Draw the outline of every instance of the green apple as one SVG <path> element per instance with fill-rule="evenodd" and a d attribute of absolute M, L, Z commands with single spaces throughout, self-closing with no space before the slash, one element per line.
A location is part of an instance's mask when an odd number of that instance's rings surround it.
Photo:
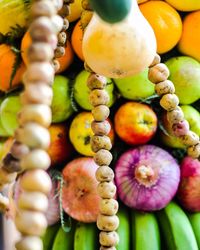
<path fill-rule="evenodd" d="M 170 80 L 174 83 L 176 91 L 176 93 L 179 98 L 181 104 L 191 104 L 196 101 L 200 98 L 200 63 L 194 59 L 190 57 L 184 56 L 180 56 L 178 57 L 174 57 L 165 62 L 165 63 L 168 67 L 170 71 L 170 73 L 169 80 Z"/>
<path fill-rule="evenodd" d="M 2 126 L 1 115 L 0 118 L 0 137 L 8 137 L 9 136 L 8 132 L 4 129 L 3 124 Z M 3 102 L 4 98 L 0 98 L 0 106 L 2 102 Z"/>
<path fill-rule="evenodd" d="M 163 144 L 168 147 L 175 148 L 185 149 L 186 148 L 180 140 L 180 139 L 168 134 L 168 135 L 161 131 L 160 134 L 160 138 Z"/>
<path fill-rule="evenodd" d="M 200 113 L 193 107 L 189 105 L 185 105 L 181 106 L 182 111 L 183 109 L 185 119 L 189 122 L 190 128 L 191 130 L 200 136 Z"/>
<path fill-rule="evenodd" d="M 71 104 L 70 91 L 70 80 L 66 77 L 60 75 L 56 75 L 55 78 L 53 86 L 53 98 L 51 106 L 52 112 L 52 122 L 57 123 L 62 122 L 69 118 L 73 112 L 74 111 Z"/>
<path fill-rule="evenodd" d="M 145 70 L 139 74 L 132 76 L 124 78 L 118 79 L 113 79 L 122 97 L 123 97 L 130 100 L 138 100 L 146 98 L 154 94 L 154 84 L 148 80 L 148 69 Z"/>
<path fill-rule="evenodd" d="M 81 107 L 86 110 L 90 110 L 92 109 L 92 105 L 89 102 L 89 95 L 90 91 L 88 87 L 87 86 L 87 80 L 90 74 L 90 73 L 84 70 L 83 70 L 76 76 L 74 84 L 74 96 L 75 100 L 79 105 Z M 110 100 L 108 104 L 109 107 L 111 107 L 115 101 L 116 99 L 116 97 L 114 93 L 114 85 L 110 78 L 109 80 L 107 77 L 107 84 L 106 88 L 105 88 L 108 94 L 109 94 Z"/>

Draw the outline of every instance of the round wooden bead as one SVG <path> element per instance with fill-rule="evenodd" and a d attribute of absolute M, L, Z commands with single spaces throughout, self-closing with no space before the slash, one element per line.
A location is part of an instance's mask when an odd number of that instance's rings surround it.
<path fill-rule="evenodd" d="M 191 131 L 188 132 L 188 133 L 182 136 L 180 136 L 181 141 L 187 146 L 191 146 L 195 145 L 199 143 L 199 136 L 195 133 Z"/>
<path fill-rule="evenodd" d="M 33 43 L 29 48 L 27 52 L 27 55 L 29 62 L 36 62 L 41 61 L 39 62 L 47 61 L 51 61 L 54 55 L 52 47 L 48 44 L 43 42 L 36 42 L 38 43 Z"/>
<path fill-rule="evenodd" d="M 95 135 L 91 137 L 91 147 L 94 152 L 96 152 L 100 150 L 100 149 L 104 149 L 109 150 L 112 148 L 112 144 L 110 138 L 107 136 L 99 136 Z"/>
<path fill-rule="evenodd" d="M 113 198 L 115 196 L 116 192 L 116 187 L 112 181 L 108 182 L 103 182 L 99 183 L 97 188 L 98 192 L 98 194 L 99 194 L 101 198 L 108 199 Z"/>
<path fill-rule="evenodd" d="M 30 152 L 30 150 L 27 145 L 20 143 L 21 142 L 14 141 L 13 145 L 11 147 L 10 152 L 14 158 L 19 159 L 19 160 L 23 157 Z"/>
<path fill-rule="evenodd" d="M 111 162 L 113 158 L 111 153 L 107 150 L 103 149 L 101 149 L 95 153 L 94 158 L 95 163 L 100 166 L 106 165 L 110 165 Z"/>
<path fill-rule="evenodd" d="M 154 58 L 152 63 L 151 63 L 150 67 L 152 67 L 160 63 L 161 62 L 161 58 L 159 54 L 156 54 Z"/>
<path fill-rule="evenodd" d="M 198 159 L 200 156 L 200 142 L 195 145 L 188 147 L 187 151 L 188 155 L 195 159 Z"/>
<path fill-rule="evenodd" d="M 94 118 L 94 120 L 100 122 L 106 120 L 109 116 L 110 112 L 109 108 L 105 105 L 99 105 L 95 107 L 92 110 L 92 114 Z"/>
<path fill-rule="evenodd" d="M 117 233 L 118 232 L 112 231 L 114 232 L 106 232 L 102 231 L 104 232 L 100 232 L 99 236 L 99 240 L 101 245 L 107 247 L 116 246 L 119 242 L 119 237 Z"/>
<path fill-rule="evenodd" d="M 182 120 L 184 121 L 181 121 L 177 123 L 172 124 L 172 131 L 175 136 L 179 137 L 185 135 L 189 132 L 189 124 L 186 120 Z"/>
<path fill-rule="evenodd" d="M 25 236 L 18 241 L 15 245 L 16 250 L 43 250 L 43 243 L 41 238 L 40 237 L 32 236 L 26 236 L 28 235 Z"/>
<path fill-rule="evenodd" d="M 55 58 L 59 58 L 65 55 L 65 48 L 62 46 L 58 46 L 55 51 Z"/>
<path fill-rule="evenodd" d="M 46 170 L 50 167 L 51 161 L 49 156 L 47 152 L 41 149 L 35 149 L 33 150 L 22 158 L 20 162 L 21 167 L 23 170 L 32 169 L 36 169 L 38 168 Z"/>
<path fill-rule="evenodd" d="M 41 16 L 45 16 L 50 17 L 56 14 L 56 10 L 54 5 L 53 5 L 51 1 L 47 0 L 43 0 L 41 1 L 37 1 L 32 3 L 31 12 L 33 18 L 35 18 Z"/>
<path fill-rule="evenodd" d="M 63 26 L 63 19 L 62 17 L 58 15 L 55 15 L 50 18 L 52 24 L 53 30 L 55 33 L 58 33 L 62 30 Z"/>
<path fill-rule="evenodd" d="M 104 90 L 99 89 L 95 89 L 93 90 L 92 90 L 89 96 L 89 100 L 92 106 L 105 105 L 107 105 L 109 101 L 109 96 L 106 90 L 102 89 Z"/>
<path fill-rule="evenodd" d="M 177 123 L 183 121 L 184 117 L 184 114 L 182 110 L 178 105 L 174 110 L 167 112 L 167 120 L 168 120 L 170 124 Z"/>
<path fill-rule="evenodd" d="M 51 179 L 46 171 L 45 171 L 41 169 L 33 169 L 35 170 L 30 170 L 24 173 L 21 178 L 20 180 L 20 184 L 22 188 L 26 191 L 35 192 L 41 192 L 47 195 L 50 191 L 52 187 Z"/>
<path fill-rule="evenodd" d="M 4 196 L 0 193 L 0 212 L 5 212 L 9 207 L 9 199 L 8 198 Z"/>
<path fill-rule="evenodd" d="M 44 214 L 40 212 L 23 210 L 18 210 L 16 214 L 15 221 L 16 228 L 22 233 L 26 235 L 42 236 L 45 232 L 47 226 L 47 222 L 46 218 Z"/>
<path fill-rule="evenodd" d="M 8 184 L 14 182 L 17 176 L 17 173 L 13 172 L 15 173 L 10 173 L 5 170 L 4 168 L 0 167 L 0 185 L 3 184 Z"/>
<path fill-rule="evenodd" d="M 18 128 L 15 132 L 15 136 L 16 140 L 24 144 L 25 144 L 31 148 L 37 148 L 46 149 L 49 147 L 50 143 L 50 137 L 48 129 L 47 129 L 36 123 L 30 122 L 31 123 L 27 123 L 22 127 Z"/>
<path fill-rule="evenodd" d="M 100 182 L 109 181 L 113 181 L 114 177 L 114 171 L 109 167 L 105 165 L 106 166 L 101 166 L 97 169 L 96 174 L 96 179 Z"/>
<path fill-rule="evenodd" d="M 51 123 L 52 114 L 51 113 L 51 109 L 48 105 L 42 104 L 28 104 L 30 105 L 25 105 L 18 114 L 18 117 L 17 115 L 19 125 L 23 125 L 28 122 L 34 122 L 38 123 L 42 126 L 47 127 L 49 127 Z"/>
<path fill-rule="evenodd" d="M 41 212 L 46 212 L 48 208 L 48 199 L 46 195 L 42 193 L 38 192 L 28 192 L 22 191 L 24 192 L 20 193 L 17 203 L 17 204 L 20 209 L 36 211 Z"/>
<path fill-rule="evenodd" d="M 70 6 L 68 4 L 64 4 L 62 8 L 59 12 L 59 14 L 61 17 L 65 17 L 69 15 L 70 15 L 71 11 Z"/>
<path fill-rule="evenodd" d="M 111 127 L 110 123 L 106 120 L 105 121 L 99 122 L 94 121 L 91 123 L 91 127 L 95 135 L 108 135 L 111 129 Z"/>
<path fill-rule="evenodd" d="M 12 173 L 21 171 L 21 168 L 19 160 L 16 159 L 16 157 L 15 159 L 11 153 L 9 153 L 4 157 L 3 162 L 2 168 L 6 170 L 8 173 Z"/>
<path fill-rule="evenodd" d="M 62 30 L 65 31 L 69 28 L 69 22 L 66 17 L 65 19 L 64 17 L 63 21 L 63 25 Z"/>
<path fill-rule="evenodd" d="M 60 32 L 58 35 L 58 45 L 64 46 L 65 45 L 67 40 L 67 36 L 66 32 L 62 31 L 64 32 Z"/>
<path fill-rule="evenodd" d="M 165 110 L 170 111 L 174 110 L 177 107 L 179 103 L 179 101 L 178 97 L 174 94 L 165 94 L 167 95 L 163 95 L 160 101 L 160 104 Z"/>
<path fill-rule="evenodd" d="M 115 215 L 117 212 L 119 207 L 118 202 L 114 199 L 101 199 L 100 204 L 100 205 L 99 209 L 101 214 L 108 215 Z"/>
<path fill-rule="evenodd" d="M 52 62 L 52 65 L 54 69 L 55 73 L 59 71 L 60 68 L 60 64 L 58 60 L 54 59 Z"/>
<path fill-rule="evenodd" d="M 51 64 L 47 62 L 35 62 L 31 64 L 30 64 L 25 73 L 23 77 L 23 80 L 25 84 L 27 84 L 31 82 L 43 82 L 47 84 L 52 84 L 54 81 L 54 70 Z"/>
<path fill-rule="evenodd" d="M 91 73 L 88 78 L 87 80 L 87 84 L 88 88 L 92 90 L 95 89 L 103 89 L 105 88 L 107 84 L 107 80 L 106 77 L 93 73 Z"/>
<path fill-rule="evenodd" d="M 170 73 L 169 70 L 166 65 L 162 63 L 159 63 L 154 66 L 149 68 L 148 75 L 149 80 L 153 83 L 157 83 L 165 81 L 169 76 Z"/>
<path fill-rule="evenodd" d="M 157 83 L 155 86 L 155 91 L 158 95 L 173 94 L 175 93 L 175 88 L 173 83 L 169 80 L 165 80 L 165 81 Z"/>
<path fill-rule="evenodd" d="M 113 231 L 117 230 L 117 229 L 119 225 L 119 220 L 117 216 L 115 215 L 110 216 L 99 214 L 97 218 L 97 226 L 99 230 L 108 231 Z"/>

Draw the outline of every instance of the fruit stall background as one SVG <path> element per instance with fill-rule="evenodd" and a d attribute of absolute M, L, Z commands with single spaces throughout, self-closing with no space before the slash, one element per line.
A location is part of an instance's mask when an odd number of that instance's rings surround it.
<path fill-rule="evenodd" d="M 122 79 L 107 79 L 107 85 L 106 89 L 110 97 L 110 115 L 108 121 L 112 128 L 109 136 L 113 144 L 112 151 L 113 156 L 112 167 L 116 174 L 115 182 L 118 188 L 117 198 L 120 202 L 119 217 L 121 222 L 118 230 L 121 240 L 117 248 L 119 250 L 124 249 L 151 250 L 164 249 L 195 250 L 200 249 L 200 162 L 186 156 L 185 146 L 176 138 L 172 136 L 166 115 L 159 103 L 160 98 L 155 91 L 154 85 L 148 79 L 148 68 L 145 71 L 135 76 Z M 53 122 L 49 129 L 51 136 L 51 145 L 48 152 L 51 158 L 52 164 L 48 171 L 54 183 L 52 191 L 49 197 L 50 205 L 47 215 L 49 225 L 47 232 L 43 237 L 44 249 L 50 250 L 73 249 L 98 249 L 98 233 L 95 223 L 98 214 L 99 204 L 95 174 L 97 167 L 92 159 L 93 153 L 90 146 L 90 138 L 92 134 L 91 124 L 93 119 L 91 112 L 92 107 L 89 102 L 89 90 L 86 83 L 89 73 L 84 70 L 84 59 L 81 46 L 83 33 L 92 15 L 92 11 L 82 11 L 81 0 L 76 0 L 71 6 L 71 13 L 68 18 L 70 22 L 66 47 L 66 54 L 59 59 L 61 67 L 55 78 L 53 86 L 52 118 Z M 188 121 L 191 129 L 200 136 L 200 0 L 174 0 L 158 1 L 150 0 L 148 1 L 139 1 L 140 10 L 152 27 L 157 39 L 157 52 L 170 71 L 169 79 L 174 83 L 183 113 Z M 0 5 L 0 139 L 0 159 L 4 157 L 12 144 L 14 132 L 18 125 L 16 118 L 21 106 L 19 96 L 22 90 L 21 80 L 27 64 L 26 51 L 31 42 L 26 25 L 30 5 L 29 1 L 13 0 L 4 11 Z M 142 162 L 150 166 L 151 170 L 145 178 L 136 174 L 137 169 L 132 167 L 134 160 L 138 164 Z M 12 197 L 16 202 L 20 191 L 17 181 Z M 14 205 L 6 216 L 12 219 L 15 213 Z M 158 168 L 162 168 L 162 174 L 157 174 Z M 18 8 L 14 7 L 17 2 Z M 4 244 L 8 243 L 6 238 Z"/>

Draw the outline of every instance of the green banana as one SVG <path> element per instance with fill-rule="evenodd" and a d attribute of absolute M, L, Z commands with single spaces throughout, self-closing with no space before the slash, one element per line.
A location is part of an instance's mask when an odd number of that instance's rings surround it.
<path fill-rule="evenodd" d="M 75 227 L 72 223 L 72 227 L 70 231 L 71 232 L 66 233 L 62 228 L 63 227 L 60 227 L 56 235 L 53 245 L 52 250 L 71 250 L 73 249 L 74 239 L 74 235 Z"/>
<path fill-rule="evenodd" d="M 137 250 L 160 250 L 160 236 L 158 224 L 157 220 L 154 213 L 150 213 L 150 212 L 147 213 L 135 211 L 131 211 L 132 231 L 132 238 L 133 240 L 132 245 L 132 249 Z"/>
<path fill-rule="evenodd" d="M 193 213 L 189 214 L 188 212 L 188 217 L 192 226 L 194 234 L 195 234 L 196 240 L 199 248 L 200 250 L 200 212 L 196 212 L 198 213 Z"/>
<path fill-rule="evenodd" d="M 52 245 L 57 232 L 58 231 L 60 226 L 59 224 L 54 224 L 56 225 L 49 226 L 46 231 L 43 237 L 42 236 L 43 246 L 43 250 L 50 250 L 52 249 Z"/>
<path fill-rule="evenodd" d="M 75 233 L 74 244 L 74 250 L 95 250 L 99 248 L 98 241 L 98 232 L 97 227 L 95 223 L 91 223 L 87 224 L 83 223 L 78 223 L 76 227 Z"/>
<path fill-rule="evenodd" d="M 194 233 L 192 229 L 192 227 L 187 216 L 183 210 L 174 202 L 170 202 L 165 208 L 158 212 L 157 213 L 158 220 L 161 228 L 162 235 L 166 245 L 165 249 L 170 250 L 198 250 L 198 248 Z"/>
<path fill-rule="evenodd" d="M 118 215 L 120 222 L 119 227 L 117 231 L 119 235 L 120 240 L 119 243 L 116 248 L 118 250 L 129 250 L 130 248 L 130 227 L 129 216 L 129 212 L 127 208 L 123 206 L 119 209 L 117 216 Z"/>

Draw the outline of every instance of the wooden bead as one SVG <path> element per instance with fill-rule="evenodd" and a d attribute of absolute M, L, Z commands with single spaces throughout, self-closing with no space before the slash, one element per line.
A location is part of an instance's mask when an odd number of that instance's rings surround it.
<path fill-rule="evenodd" d="M 24 144 L 25 144 L 31 148 L 35 148 L 48 149 L 48 148 L 50 144 L 50 138 L 49 131 L 45 128 L 41 126 L 36 123 L 30 122 L 31 123 L 27 123 L 22 127 L 18 128 L 15 132 L 15 136 L 16 140 Z"/>
<path fill-rule="evenodd" d="M 100 150 L 100 149 L 104 149 L 109 150 L 112 148 L 112 144 L 110 138 L 107 136 L 99 136 L 95 135 L 91 137 L 91 145 L 92 151 L 96 152 Z"/>
<path fill-rule="evenodd" d="M 35 192 L 41 192 L 47 195 L 50 191 L 52 187 L 51 179 L 46 171 L 39 169 L 33 169 L 35 170 L 30 170 L 24 173 L 20 180 L 20 184 L 22 188 L 26 191 Z"/>
<path fill-rule="evenodd" d="M 119 220 L 117 216 L 115 215 L 110 216 L 99 214 L 97 218 L 97 226 L 99 230 L 108 231 L 113 231 L 117 230 L 117 229 L 119 225 Z"/>
<path fill-rule="evenodd" d="M 118 202 L 114 199 L 101 199 L 100 204 L 100 205 L 99 209 L 101 214 L 108 215 L 115 215 L 117 212 L 119 207 Z"/>
<path fill-rule="evenodd" d="M 18 122 L 21 126 L 28 122 L 35 122 L 40 124 L 41 126 L 48 127 L 50 126 L 52 117 L 51 110 L 51 109 L 48 105 L 42 104 L 28 104 L 30 105 L 25 105 L 18 114 L 17 119 L 18 117 Z"/>
<path fill-rule="evenodd" d="M 32 236 L 28 236 L 26 235 L 15 244 L 16 250 L 43 250 L 43 243 L 41 238 L 40 237 Z"/>
<path fill-rule="evenodd" d="M 47 152 L 41 149 L 35 149 L 33 150 L 22 158 L 20 162 L 21 167 L 23 170 L 32 169 L 36 169 L 38 168 L 46 170 L 50 167 L 51 161 L 49 156 Z"/>
<path fill-rule="evenodd" d="M 43 42 L 36 42 L 38 43 L 33 43 L 29 48 L 27 52 L 28 61 L 31 62 L 36 62 L 40 61 L 41 62 L 48 61 L 52 60 L 52 59 L 54 55 L 52 47 L 48 44 Z"/>
<path fill-rule="evenodd" d="M 199 136 L 195 133 L 191 131 L 189 131 L 186 135 L 180 136 L 180 138 L 184 145 L 185 144 L 187 146 L 191 146 L 195 145 L 199 143 Z"/>
<path fill-rule="evenodd" d="M 4 212 L 2 213 L 6 212 L 7 209 L 8 211 L 9 205 L 9 199 L 8 198 L 4 196 L 0 193 L 0 212 Z"/>
<path fill-rule="evenodd" d="M 5 170 L 4 168 L 0 167 L 0 186 L 1 184 L 5 185 L 3 184 L 8 184 L 14 182 L 17 176 L 18 175 L 14 172 L 15 173 L 10 173 Z"/>
<path fill-rule="evenodd" d="M 65 31 L 69 28 L 69 22 L 66 17 L 65 19 L 64 17 L 63 21 L 63 25 L 62 30 Z"/>
<path fill-rule="evenodd" d="M 160 101 L 160 104 L 165 110 L 170 111 L 174 110 L 177 107 L 179 103 L 179 101 L 178 97 L 174 94 L 165 94 L 167 95 L 163 95 Z"/>
<path fill-rule="evenodd" d="M 189 132 L 189 124 L 186 120 L 182 120 L 184 121 L 181 121 L 177 123 L 172 124 L 172 129 L 173 135 L 176 135 L 174 136 L 179 137 L 185 135 Z"/>
<path fill-rule="evenodd" d="M 30 152 L 30 150 L 27 145 L 23 144 L 19 142 L 15 141 L 11 147 L 10 152 L 14 158 L 15 158 L 19 160 L 23 157 Z"/>
<path fill-rule="evenodd" d="M 175 88 L 173 83 L 169 80 L 165 80 L 165 81 L 157 83 L 155 86 L 155 91 L 158 95 L 173 94 L 175 93 Z"/>
<path fill-rule="evenodd" d="M 182 110 L 178 105 L 174 110 L 167 112 L 167 120 L 168 120 L 170 124 L 177 123 L 183 121 L 184 117 L 184 114 Z"/>
<path fill-rule="evenodd" d="M 113 181 L 114 177 L 114 172 L 110 167 L 106 166 L 101 166 L 97 169 L 96 174 L 96 179 L 100 182 L 109 181 Z"/>
<path fill-rule="evenodd" d="M 56 14 L 56 10 L 54 5 L 50 2 L 52 1 L 46 0 L 41 0 L 43 1 L 39 1 L 32 3 L 31 12 L 33 18 L 35 18 L 41 16 L 45 16 L 50 17 Z"/>
<path fill-rule="evenodd" d="M 25 73 L 23 77 L 23 80 L 25 84 L 27 84 L 31 82 L 37 82 L 37 81 L 46 83 L 47 84 L 52 84 L 54 81 L 54 70 L 51 64 L 46 62 L 35 62 L 31 64 L 30 64 Z"/>
<path fill-rule="evenodd" d="M 62 17 L 58 15 L 55 15 L 50 18 L 52 24 L 53 30 L 57 35 L 62 29 L 63 27 L 63 19 Z"/>
<path fill-rule="evenodd" d="M 93 73 L 91 74 L 90 74 L 87 80 L 87 84 L 88 88 L 92 90 L 95 89 L 103 89 L 105 88 L 107 84 L 107 80 L 106 77 Z"/>
<path fill-rule="evenodd" d="M 66 32 L 60 32 L 58 35 L 58 45 L 64 46 L 65 45 L 67 40 L 67 36 Z"/>
<path fill-rule="evenodd" d="M 59 14 L 61 17 L 65 17 L 69 15 L 70 15 L 71 11 L 70 6 L 68 4 L 64 4 L 62 8 L 59 12 Z"/>
<path fill-rule="evenodd" d="M 156 54 L 154 58 L 152 63 L 151 63 L 150 67 L 152 67 L 160 63 L 161 62 L 161 58 L 159 54 Z"/>
<path fill-rule="evenodd" d="M 54 59 L 52 62 L 52 65 L 54 69 L 55 73 L 59 71 L 60 68 L 60 64 L 58 60 Z"/>
<path fill-rule="evenodd" d="M 102 122 L 98 122 L 94 121 L 91 123 L 91 127 L 95 135 L 108 135 L 111 129 L 111 127 L 110 123 L 106 120 Z"/>
<path fill-rule="evenodd" d="M 48 208 L 48 199 L 46 195 L 42 193 L 38 192 L 28 192 L 22 191 L 24 192 L 20 193 L 17 203 L 17 204 L 20 209 L 36 211 L 41 212 L 46 212 Z"/>
<path fill-rule="evenodd" d="M 104 149 L 100 149 L 99 151 L 95 153 L 94 158 L 95 163 L 100 166 L 106 165 L 110 165 L 111 162 L 113 158 L 112 155 L 109 151 Z"/>
<path fill-rule="evenodd" d="M 105 105 L 107 105 L 109 101 L 109 96 L 106 90 L 105 90 L 96 89 L 92 90 L 89 96 L 89 100 L 92 106 Z"/>
<path fill-rule="evenodd" d="M 2 168 L 5 169 L 8 173 L 12 173 L 21 171 L 21 167 L 19 162 L 20 161 L 13 157 L 14 156 L 10 153 L 9 153 L 4 157 L 3 162 Z"/>
<path fill-rule="evenodd" d="M 188 147 L 187 152 L 189 156 L 195 159 L 198 159 L 200 156 L 200 142 L 195 145 Z"/>
<path fill-rule="evenodd" d="M 22 233 L 26 235 L 42 236 L 45 232 L 47 225 L 47 221 L 45 216 L 43 213 L 34 211 L 18 210 L 16 214 L 15 221 L 16 228 Z"/>
<path fill-rule="evenodd" d="M 119 242 L 119 237 L 117 233 L 118 232 L 112 231 L 114 232 L 100 232 L 99 237 L 100 244 L 103 246 L 108 247 L 116 246 Z"/>
<path fill-rule="evenodd" d="M 97 189 L 99 194 L 101 198 L 108 199 L 113 198 L 115 196 L 116 192 L 116 187 L 112 181 L 108 182 L 103 182 L 99 183 Z"/>
<path fill-rule="evenodd" d="M 92 114 L 94 118 L 94 120 L 100 122 L 106 120 L 109 116 L 110 112 L 109 108 L 105 105 L 99 105 L 95 107 L 92 110 Z"/>
<path fill-rule="evenodd" d="M 149 68 L 148 75 L 148 77 L 151 82 L 156 84 L 157 83 L 165 81 L 169 76 L 170 73 L 169 70 L 166 65 L 162 63 L 159 63 L 154 66 Z"/>
<path fill-rule="evenodd" d="M 65 48 L 62 46 L 58 46 L 55 51 L 55 58 L 59 58 L 65 55 Z"/>

